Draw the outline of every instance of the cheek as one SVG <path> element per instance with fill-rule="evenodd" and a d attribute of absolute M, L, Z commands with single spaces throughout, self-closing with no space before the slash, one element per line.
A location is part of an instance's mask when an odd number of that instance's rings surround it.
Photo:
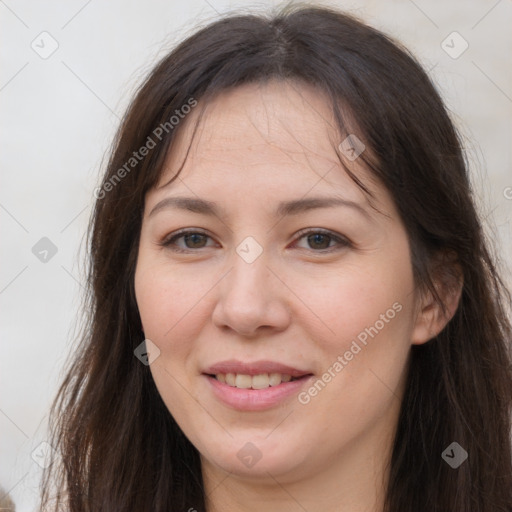
<path fill-rule="evenodd" d="M 212 284 L 178 272 L 169 265 L 145 264 L 144 257 L 140 257 L 135 276 L 135 286 L 136 298 L 144 330 L 144 335 L 158 346 L 161 354 L 150 364 L 150 370 L 156 386 L 166 406 L 176 419 L 188 417 L 195 404 L 186 390 L 191 389 L 190 380 L 196 369 L 192 366 L 196 340 L 199 336 L 202 322 L 199 318 L 203 313 L 206 304 L 207 292 Z M 186 425 L 180 425 L 183 429 Z"/>
<path fill-rule="evenodd" d="M 308 287 L 307 303 L 312 305 L 315 315 L 323 321 L 319 324 L 309 312 L 310 326 L 317 324 L 316 333 L 311 333 L 322 355 L 323 368 L 317 385 L 306 390 L 301 403 L 310 405 L 316 414 L 323 414 L 325 404 L 345 411 L 342 416 L 363 419 L 373 415 L 380 416 L 400 392 L 400 387 L 406 367 L 413 324 L 413 306 L 412 301 L 413 279 L 409 260 L 405 257 L 400 260 L 382 257 L 375 264 L 357 268 L 353 267 L 337 274 L 330 280 L 319 280 L 325 284 L 321 287 Z"/>
<path fill-rule="evenodd" d="M 367 265 L 363 268 L 354 266 L 338 271 L 331 271 L 325 276 L 317 275 L 297 280 L 293 291 L 302 299 L 304 311 L 301 316 L 311 319 L 308 322 L 310 327 L 315 326 L 318 336 L 327 346 L 334 350 L 348 349 L 351 341 L 357 338 L 364 344 L 366 338 L 371 338 L 371 334 L 389 333 L 391 338 L 401 332 L 399 325 L 404 326 L 404 318 L 409 319 L 409 306 L 412 296 L 412 272 L 407 272 L 405 264 L 401 271 L 383 261 L 373 266 Z"/>
<path fill-rule="evenodd" d="M 213 285 L 215 281 L 212 277 L 210 281 L 202 275 L 200 280 L 198 273 L 186 273 L 176 270 L 172 265 L 145 265 L 143 260 L 138 264 L 135 276 L 135 286 L 136 298 L 144 329 L 145 335 L 156 342 L 160 341 L 163 345 L 161 350 L 173 340 L 182 338 L 175 335 L 201 325 L 197 318 L 202 316 L 209 290 Z"/>

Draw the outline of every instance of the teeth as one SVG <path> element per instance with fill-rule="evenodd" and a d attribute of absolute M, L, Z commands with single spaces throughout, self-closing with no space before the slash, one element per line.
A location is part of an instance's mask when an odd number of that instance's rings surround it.
<path fill-rule="evenodd" d="M 235 380 L 235 387 L 243 389 L 247 389 L 251 387 L 252 385 L 252 377 L 251 377 L 247 375 L 237 374 Z"/>
<path fill-rule="evenodd" d="M 291 375 L 276 373 L 268 373 L 251 376 L 250 375 L 229 373 L 227 374 L 218 374 L 214 376 L 217 380 L 230 386 L 242 389 L 264 389 L 270 386 L 276 386 L 284 382 L 288 382 L 292 380 Z"/>
<path fill-rule="evenodd" d="M 273 373 L 269 375 L 269 384 L 270 386 L 274 386 L 279 385 L 282 381 L 282 375 L 278 373 Z"/>

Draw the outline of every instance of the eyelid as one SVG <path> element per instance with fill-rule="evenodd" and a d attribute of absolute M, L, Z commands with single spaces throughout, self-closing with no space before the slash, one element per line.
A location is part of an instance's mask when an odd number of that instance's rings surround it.
<path fill-rule="evenodd" d="M 179 236 L 179 235 L 183 235 L 195 233 L 203 234 L 209 236 L 207 232 L 203 229 L 199 228 L 183 228 L 178 230 L 171 233 L 163 238 L 162 243 L 165 243 Z"/>

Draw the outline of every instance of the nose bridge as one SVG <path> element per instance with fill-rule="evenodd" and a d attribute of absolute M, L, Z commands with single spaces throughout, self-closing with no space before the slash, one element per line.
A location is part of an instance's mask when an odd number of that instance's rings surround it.
<path fill-rule="evenodd" d="M 262 253 L 255 257 L 253 250 L 250 248 L 245 254 L 241 251 L 244 247 L 241 243 L 232 259 L 232 269 L 223 290 L 225 300 L 240 301 L 240 307 L 254 308 L 257 306 L 260 308 L 268 301 L 272 286 L 269 282 L 271 274 L 267 267 L 269 263 L 267 255 Z"/>
<path fill-rule="evenodd" d="M 224 325 L 245 334 L 251 334 L 261 326 L 283 328 L 287 321 L 287 310 L 284 297 L 278 281 L 268 267 L 271 263 L 268 254 L 262 249 L 258 249 L 252 240 L 246 240 L 237 247 L 231 261 L 231 271 L 220 284 L 218 299 L 214 313 L 214 320 L 217 325 Z"/>

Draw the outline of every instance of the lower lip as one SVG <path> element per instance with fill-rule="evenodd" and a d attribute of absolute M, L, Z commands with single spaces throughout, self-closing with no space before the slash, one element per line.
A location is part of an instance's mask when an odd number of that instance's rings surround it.
<path fill-rule="evenodd" d="M 214 394 L 218 398 L 227 405 L 235 409 L 243 411 L 259 411 L 271 408 L 275 406 L 289 397 L 298 394 L 299 390 L 314 376 L 310 375 L 301 378 L 297 380 L 291 381 L 274 386 L 258 390 L 250 389 L 241 389 L 227 385 L 208 375 L 203 375 L 209 383 Z"/>

